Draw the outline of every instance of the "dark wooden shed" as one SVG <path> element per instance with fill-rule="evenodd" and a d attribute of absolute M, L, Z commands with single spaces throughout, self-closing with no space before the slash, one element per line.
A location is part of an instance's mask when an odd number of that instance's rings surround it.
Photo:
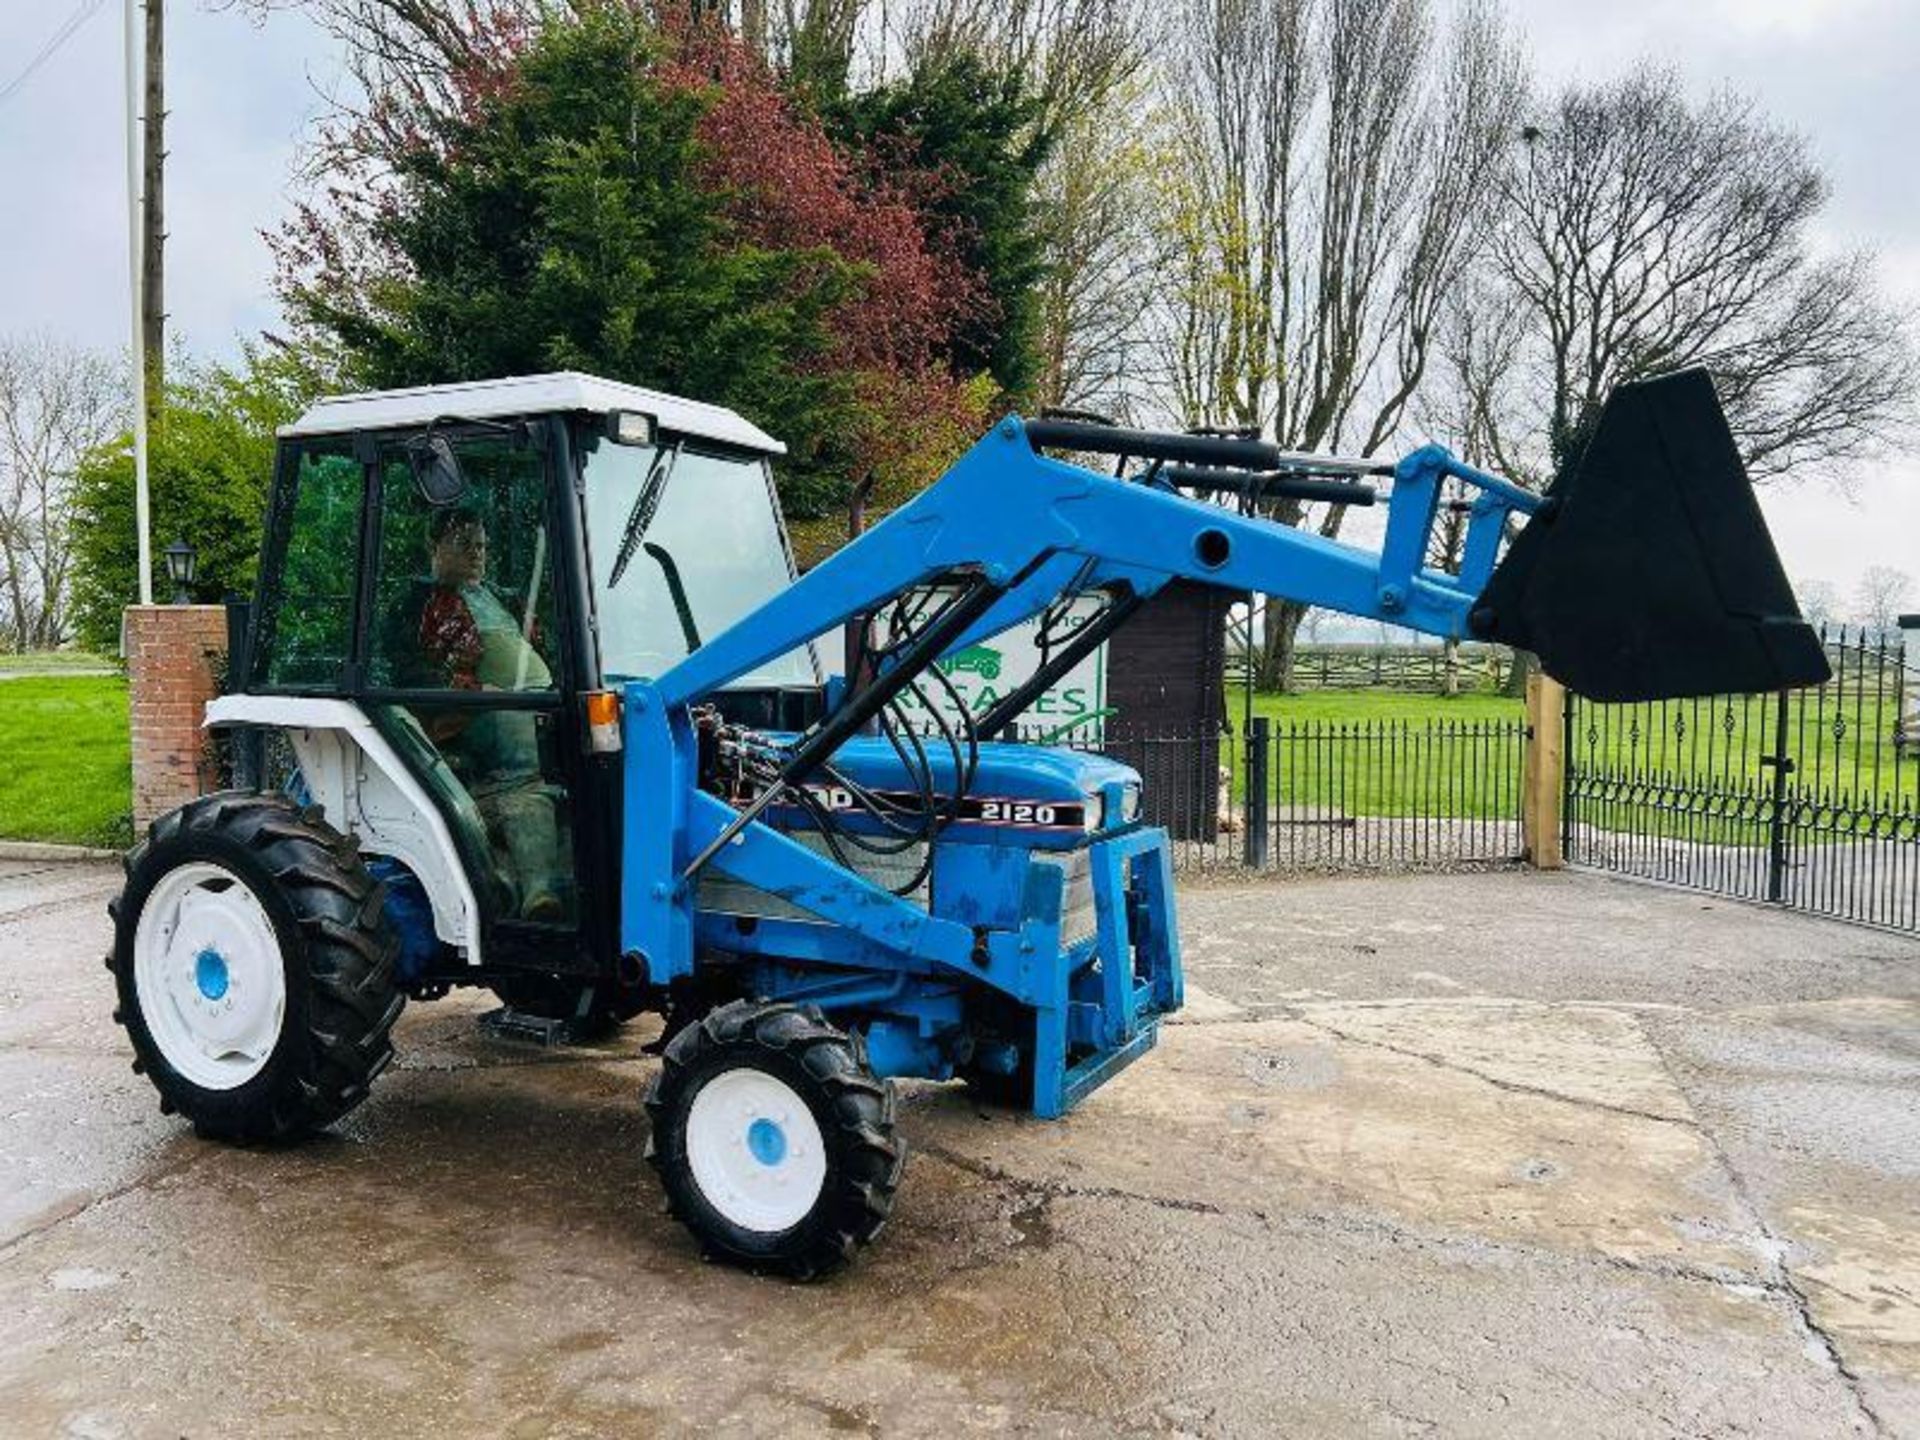
<path fill-rule="evenodd" d="M 1177 838 L 1212 841 L 1218 837 L 1220 735 L 1225 718 L 1224 675 L 1226 619 L 1234 594 L 1188 581 L 1175 581 L 1155 595 L 1108 643 L 1106 703 L 1117 712 L 1107 726 L 1107 750 L 1141 771 L 1145 786 L 1145 817 L 1165 827 Z"/>

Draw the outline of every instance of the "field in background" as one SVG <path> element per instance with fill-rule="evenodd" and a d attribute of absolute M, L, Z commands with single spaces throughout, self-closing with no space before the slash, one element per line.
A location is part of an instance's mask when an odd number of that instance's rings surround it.
<path fill-rule="evenodd" d="M 1470 748 L 1482 726 L 1525 721 L 1523 702 L 1483 690 L 1454 697 L 1396 691 L 1318 690 L 1292 694 L 1256 694 L 1253 714 L 1267 719 L 1275 739 L 1275 774 L 1282 777 L 1280 797 L 1327 804 L 1336 786 L 1349 813 L 1409 814 L 1422 793 L 1413 772 L 1397 765 L 1399 780 L 1368 773 L 1372 763 L 1387 771 L 1395 745 Z M 1684 783 L 1708 778 L 1765 789 L 1772 779 L 1764 762 L 1775 740 L 1776 697 L 1738 696 L 1627 706 L 1581 705 L 1576 711 L 1568 752 L 1575 765 L 1629 782 Z M 1891 684 L 1880 688 L 1853 684 L 1840 691 L 1824 688 L 1796 692 L 1789 697 L 1787 728 L 1798 760 L 1795 783 L 1845 797 L 1881 796 L 1920 800 L 1920 743 L 1895 744 L 1901 721 L 1900 696 Z M 1337 775 L 1323 762 L 1304 756 L 1290 788 L 1285 781 L 1287 748 L 1324 748 L 1331 737 L 1350 757 Z M 1238 732 L 1244 716 L 1245 696 L 1230 688 L 1227 697 L 1228 720 Z M 1751 838 L 1732 826 L 1724 843 L 1749 843 Z"/>
<path fill-rule="evenodd" d="M 1254 713 L 1269 723 L 1268 790 L 1274 820 L 1313 824 L 1343 816 L 1496 818 L 1513 813 L 1517 784 L 1514 733 L 1526 720 L 1523 703 L 1483 688 L 1453 698 L 1404 690 L 1330 689 L 1254 696 Z M 1569 756 L 1583 772 L 1610 777 L 1609 799 L 1581 805 L 1581 822 L 1613 829 L 1628 824 L 1622 804 L 1648 806 L 1654 813 L 1633 823 L 1654 833 L 1745 846 L 1765 841 L 1741 800 L 1765 793 L 1772 776 L 1761 762 L 1773 742 L 1774 702 L 1770 696 L 1637 707 L 1582 706 L 1576 711 Z M 117 674 L 75 674 L 113 665 L 104 657 L 65 653 L 0 657 L 0 685 L 0 838 L 99 844 L 125 843 L 130 792 L 125 681 Z M 1891 743 L 1901 718 L 1894 688 L 1857 685 L 1799 693 L 1789 700 L 1789 725 L 1798 762 L 1793 785 L 1835 797 L 1883 796 L 1909 806 L 1920 799 L 1920 745 Z M 1230 686 L 1225 702 L 1233 734 L 1220 745 L 1219 763 L 1230 768 L 1235 808 L 1245 803 L 1244 694 Z M 1660 797 L 1700 786 L 1707 778 L 1717 782 L 1710 819 Z M 1168 785 L 1180 761 L 1178 740 L 1157 746 L 1149 782 Z"/>
<path fill-rule="evenodd" d="M 1488 691 L 1477 691 L 1450 698 L 1439 695 L 1394 691 L 1328 689 L 1289 694 L 1255 694 L 1254 713 L 1278 724 L 1301 722 L 1355 723 L 1373 721 L 1414 722 L 1511 720 L 1524 716 L 1523 702 Z M 1243 714 L 1244 697 L 1238 690 L 1228 689 L 1226 711 L 1231 722 L 1237 727 Z"/>
<path fill-rule="evenodd" d="M 0 839 L 121 847 L 130 843 L 131 788 L 126 680 L 117 675 L 62 675 L 56 665 L 52 673 L 0 681 Z"/>
<path fill-rule="evenodd" d="M 0 652 L 0 677 L 24 675 L 49 675 L 102 672 L 119 673 L 120 665 L 116 658 L 78 650 L 60 650 L 22 653 Z"/>

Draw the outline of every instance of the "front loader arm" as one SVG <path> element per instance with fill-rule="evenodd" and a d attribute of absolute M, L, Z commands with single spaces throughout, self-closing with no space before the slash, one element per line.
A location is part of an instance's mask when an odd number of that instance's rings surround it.
<path fill-rule="evenodd" d="M 1582 462 L 1542 497 L 1465 465 L 1436 445 L 1416 450 L 1394 467 L 1385 538 L 1377 553 L 1179 493 L 1180 487 L 1246 494 L 1279 481 L 1334 498 L 1357 490 L 1306 476 L 1377 474 L 1374 463 L 1288 455 L 1250 438 L 1153 434 L 1066 422 L 1004 419 L 933 486 L 656 680 L 629 687 L 623 945 L 659 984 L 692 971 L 696 880 L 705 864 L 777 893 L 816 889 L 833 875 L 826 862 L 765 841 L 757 817 L 779 792 L 793 793 L 916 676 L 951 651 L 1007 628 L 1068 594 L 1101 591 L 1129 606 L 1177 577 L 1298 601 L 1445 637 L 1493 639 L 1535 650 L 1547 671 L 1597 699 L 1661 698 L 1817 683 L 1828 675 L 1825 657 L 1796 608 L 1707 376 L 1693 371 L 1621 388 L 1601 415 Z M 785 751 L 777 778 L 740 810 L 701 794 L 691 707 L 773 658 L 935 581 L 957 596 Z M 837 922 L 910 963 L 955 944 L 938 925 L 905 943 L 899 900 L 854 872 L 840 871 L 832 908 Z M 1427 566 L 1432 530 L 1448 479 L 1474 493 L 1461 563 L 1453 574 Z M 1134 476 L 1104 474 L 1042 454 L 1048 444 L 1132 457 L 1147 467 Z M 1009 937 L 994 935 L 982 951 L 997 976 Z M 1527 520 L 1503 560 L 1503 539 L 1518 518 Z"/>
<path fill-rule="evenodd" d="M 1176 577 L 1279 596 L 1441 635 L 1464 636 L 1478 586 L 1424 568 L 1424 554 L 1442 480 L 1452 474 L 1482 487 L 1472 531 L 1497 538 L 1510 512 L 1530 513 L 1538 498 L 1460 464 L 1436 446 L 1415 453 L 1397 470 L 1387 547 L 1379 554 L 1143 483 L 1108 476 L 1036 453 L 1019 418 L 1007 417 L 934 485 L 661 677 L 658 688 L 668 704 L 690 703 L 857 615 L 874 611 L 909 590 L 944 577 L 974 574 L 999 593 L 993 604 L 954 642 L 955 648 L 999 632 L 1052 604 L 1069 585 L 1095 591 L 1123 583 L 1146 595 Z"/>
<path fill-rule="evenodd" d="M 1104 475 L 1039 453 L 1019 418 L 1008 417 L 928 490 L 660 677 L 628 689 L 626 882 L 622 908 L 623 949 L 641 958 L 656 984 L 691 973 L 696 930 L 694 879 L 706 863 L 776 894 L 824 896 L 829 864 L 756 824 L 759 803 L 736 811 L 698 789 L 698 753 L 689 708 L 777 656 L 932 581 L 955 582 L 963 593 L 917 643 L 794 745 L 781 783 L 798 786 L 873 714 L 879 703 L 944 654 L 1035 614 L 1071 589 L 1146 596 L 1176 577 L 1274 594 L 1452 635 L 1465 634 L 1473 594 L 1458 582 L 1423 568 L 1424 547 L 1391 541 L 1412 532 L 1399 507 L 1413 505 L 1430 526 L 1440 479 L 1452 460 L 1436 449 L 1412 456 L 1390 517 L 1390 547 L 1379 555 L 1143 482 Z M 942 924 L 907 941 L 902 902 L 856 874 L 840 870 L 837 900 L 805 907 L 862 936 L 865 946 L 898 947 L 900 964 L 921 963 L 923 944 L 951 945 Z M 1497 528 L 1533 498 L 1494 481 L 1476 523 Z M 1013 936 L 987 941 L 988 979 L 996 979 Z"/>

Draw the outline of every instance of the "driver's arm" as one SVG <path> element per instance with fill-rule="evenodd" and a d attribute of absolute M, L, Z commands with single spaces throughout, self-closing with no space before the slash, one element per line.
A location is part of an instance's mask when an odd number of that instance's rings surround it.
<path fill-rule="evenodd" d="M 484 642 L 469 605 L 457 591 L 436 585 L 423 607 L 418 632 L 420 652 L 429 674 L 448 689 L 477 691 L 483 688 L 477 674 Z M 463 712 L 438 712 L 425 727 L 436 746 L 456 738 L 468 725 L 472 717 Z"/>

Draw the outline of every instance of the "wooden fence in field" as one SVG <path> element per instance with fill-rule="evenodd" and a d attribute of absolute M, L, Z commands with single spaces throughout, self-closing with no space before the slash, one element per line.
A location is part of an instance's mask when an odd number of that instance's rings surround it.
<path fill-rule="evenodd" d="M 1478 644 L 1460 645 L 1451 660 L 1440 645 L 1300 644 L 1295 651 L 1291 688 L 1297 690 L 1336 690 L 1379 689 L 1438 694 L 1500 689 L 1506 682 L 1512 653 L 1503 647 Z M 1227 660 L 1228 685 L 1240 685 L 1244 677 L 1244 656 L 1230 651 Z"/>

